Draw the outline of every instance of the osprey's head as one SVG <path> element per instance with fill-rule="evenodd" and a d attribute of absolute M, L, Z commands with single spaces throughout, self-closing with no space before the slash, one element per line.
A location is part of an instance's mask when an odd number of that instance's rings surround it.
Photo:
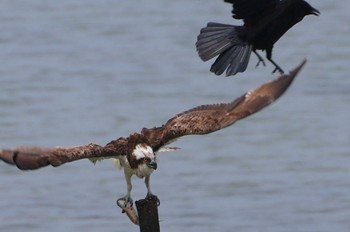
<path fill-rule="evenodd" d="M 151 147 L 144 143 L 141 143 L 136 145 L 131 154 L 128 158 L 129 163 L 131 167 L 134 171 L 136 175 L 137 176 L 141 178 L 148 176 L 155 170 L 157 169 L 157 162 L 156 157 Z"/>

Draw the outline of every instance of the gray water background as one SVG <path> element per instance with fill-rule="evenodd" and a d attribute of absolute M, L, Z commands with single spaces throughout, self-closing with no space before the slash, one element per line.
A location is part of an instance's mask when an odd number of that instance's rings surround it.
<path fill-rule="evenodd" d="M 230 14 L 230 6 L 218 0 L 141 1 L 118 0 L 84 1 L 2 0 L 0 7 L 0 147 L 33 146 L 43 147 L 84 145 L 91 142 L 103 145 L 112 140 L 139 131 L 144 127 L 159 126 L 174 115 L 197 105 L 231 101 L 248 90 L 276 77 L 271 74 L 273 66 L 254 68 L 257 60 L 253 54 L 247 71 L 232 78 L 215 77 L 209 70 L 211 62 L 204 63 L 198 58 L 194 44 L 200 29 L 209 21 L 234 24 Z M 350 89 L 349 65 L 350 53 L 349 1 L 310 1 L 321 13 L 320 17 L 307 17 L 284 36 L 275 46 L 274 58 L 286 70 L 290 70 L 301 62 L 303 58 L 308 58 L 308 63 L 286 94 L 272 106 L 226 129 L 209 135 L 185 137 L 173 144 L 183 149 L 177 152 L 161 154 L 159 167 L 152 177 L 152 189 L 162 202 L 159 209 L 161 231 L 322 232 L 330 231 L 345 232 L 350 231 Z M 28 231 L 139 231 L 115 205 L 115 200 L 126 193 L 123 173 L 115 170 L 108 159 L 94 167 L 89 161 L 84 160 L 54 168 L 50 167 L 35 171 L 23 172 L 0 162 L 0 231 Z M 146 192 L 143 181 L 134 178 L 133 199 L 143 198 Z"/>

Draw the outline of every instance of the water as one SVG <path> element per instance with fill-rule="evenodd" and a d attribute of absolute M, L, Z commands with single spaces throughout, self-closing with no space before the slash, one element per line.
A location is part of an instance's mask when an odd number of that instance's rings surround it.
<path fill-rule="evenodd" d="M 209 21 L 232 23 L 229 6 L 219 1 L 154 1 L 59 1 L 30 1 L 9 0 L 1 2 L 0 15 L 0 148 L 37 145 L 42 147 L 83 145 L 92 142 L 103 145 L 115 138 L 139 131 L 144 127 L 158 126 L 174 115 L 197 105 L 229 101 L 275 77 L 271 73 L 273 66 L 254 68 L 256 59 L 253 55 L 247 71 L 235 78 L 217 78 L 209 72 L 210 63 L 203 63 L 197 56 L 194 45 L 199 30 Z M 207 136 L 191 136 L 172 144 L 183 148 L 180 152 L 161 154 L 159 168 L 152 177 L 152 188 L 161 200 L 159 211 L 162 231 L 244 231 L 295 232 L 350 231 L 350 225 L 350 128 L 349 121 L 350 83 L 348 62 L 350 55 L 349 2 L 321 1 L 308 1 L 323 13 L 318 17 L 308 17 L 285 35 L 275 46 L 274 57 L 286 71 L 296 66 L 305 56 L 309 62 L 287 93 L 275 104 L 261 112 L 226 129 Z M 140 231 L 137 227 L 131 224 L 115 205 L 115 200 L 126 192 L 123 173 L 116 171 L 108 160 L 94 166 L 85 160 L 54 168 L 50 167 L 31 172 L 23 172 L 0 162 L 0 231 Z M 138 200 L 146 195 L 143 181 L 134 179 L 133 197 Z"/>

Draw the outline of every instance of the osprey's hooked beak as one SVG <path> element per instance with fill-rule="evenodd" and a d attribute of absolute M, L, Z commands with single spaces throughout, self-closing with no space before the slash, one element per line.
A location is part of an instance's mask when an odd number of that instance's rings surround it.
<path fill-rule="evenodd" d="M 155 170 L 157 169 L 157 163 L 154 161 L 148 161 L 150 162 L 146 163 L 147 166 Z"/>

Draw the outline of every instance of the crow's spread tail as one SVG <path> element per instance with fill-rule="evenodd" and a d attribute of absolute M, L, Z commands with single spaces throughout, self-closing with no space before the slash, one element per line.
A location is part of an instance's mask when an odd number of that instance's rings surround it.
<path fill-rule="evenodd" d="M 243 72 L 246 70 L 252 50 L 252 45 L 246 43 L 241 40 L 238 36 L 237 31 L 237 27 L 235 26 L 224 24 L 210 22 L 206 27 L 201 29 L 199 36 L 198 34 L 196 45 L 198 53 L 200 57 L 203 61 L 207 61 L 217 56 L 219 56 L 211 67 L 210 71 L 214 72 L 217 75 L 221 75 L 226 69 L 226 76 L 234 75 L 239 72 Z"/>

